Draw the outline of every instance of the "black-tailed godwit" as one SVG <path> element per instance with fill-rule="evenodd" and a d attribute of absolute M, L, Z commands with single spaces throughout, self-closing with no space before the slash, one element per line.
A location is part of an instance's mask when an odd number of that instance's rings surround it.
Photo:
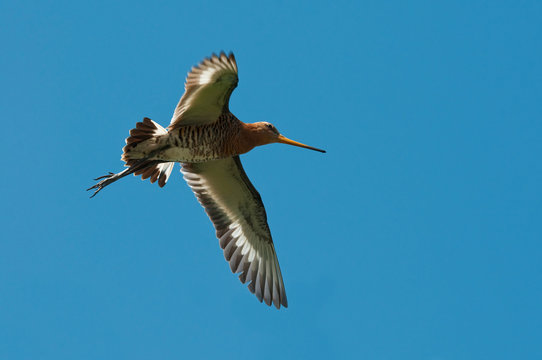
<path fill-rule="evenodd" d="M 111 173 L 96 179 L 101 181 L 87 190 L 95 189 L 94 196 L 106 186 L 129 174 L 141 175 L 142 179 L 150 178 L 151 183 L 158 181 L 160 188 L 165 185 L 176 161 L 181 163 L 183 176 L 212 221 L 224 255 L 234 273 L 240 273 L 239 277 L 242 283 L 248 282 L 248 289 L 256 295 L 259 301 L 271 305 L 287 307 L 287 300 L 283 281 L 261 197 L 248 178 L 238 157 L 257 146 L 273 143 L 282 143 L 319 151 L 324 151 L 289 139 L 280 134 L 274 126 L 268 122 L 244 123 L 237 119 L 229 110 L 229 97 L 238 84 L 237 66 L 233 53 L 227 55 L 223 52 L 205 59 L 197 66 L 192 68 L 186 79 L 185 91 L 176 108 L 167 130 L 149 118 L 145 118 L 132 129 L 123 149 L 122 159 L 128 168 L 116 174 Z"/>

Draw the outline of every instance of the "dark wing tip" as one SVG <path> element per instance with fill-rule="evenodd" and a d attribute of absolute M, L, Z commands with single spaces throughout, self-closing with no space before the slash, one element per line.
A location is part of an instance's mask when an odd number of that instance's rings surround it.
<path fill-rule="evenodd" d="M 250 182 L 243 169 L 238 157 L 213 162 L 203 163 L 182 163 L 182 169 L 183 177 L 192 189 L 200 203 L 213 223 L 220 246 L 232 272 L 238 273 L 240 282 L 246 284 L 249 291 L 255 295 L 258 301 L 277 308 L 288 306 L 283 279 L 267 222 L 267 217 L 259 194 Z M 232 207 L 228 201 L 218 201 L 235 195 L 247 197 L 242 206 L 250 210 L 253 218 L 249 217 L 236 205 Z M 230 174 L 232 170 L 236 176 L 225 176 L 219 178 L 224 187 L 230 190 L 236 186 L 241 186 L 241 195 L 234 190 L 227 193 L 215 193 L 216 189 L 222 189 L 221 185 L 214 188 L 218 180 L 215 178 L 220 171 Z M 237 213 L 242 213 L 241 217 L 233 216 Z M 237 197 L 236 203 L 241 200 Z"/>

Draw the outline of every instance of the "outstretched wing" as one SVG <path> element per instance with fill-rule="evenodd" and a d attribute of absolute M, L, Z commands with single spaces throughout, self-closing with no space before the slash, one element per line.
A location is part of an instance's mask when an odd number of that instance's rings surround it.
<path fill-rule="evenodd" d="M 187 77 L 185 84 L 185 92 L 181 98 L 176 108 L 169 126 L 170 130 L 180 126 L 191 125 L 199 125 L 211 123 L 217 120 L 222 113 L 229 111 L 228 106 L 230 96 L 238 83 L 237 65 L 233 53 L 226 55 L 223 51 L 218 56 L 214 54 L 209 58 L 205 58 L 199 65 L 192 68 Z"/>
<path fill-rule="evenodd" d="M 276 308 L 287 307 L 287 300 L 281 272 L 268 225 L 266 213 L 260 196 L 248 178 L 241 164 L 239 157 L 235 157 L 200 163 L 182 163 L 182 171 L 185 179 L 206 211 L 214 226 L 221 247 L 224 251 L 224 255 L 234 273 L 240 273 L 239 277 L 242 283 L 249 282 L 248 289 L 256 295 L 260 302 L 264 301 L 268 305 L 274 304 Z"/>

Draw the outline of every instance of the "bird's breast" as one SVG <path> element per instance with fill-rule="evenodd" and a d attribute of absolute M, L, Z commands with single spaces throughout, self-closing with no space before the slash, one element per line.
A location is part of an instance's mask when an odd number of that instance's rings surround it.
<path fill-rule="evenodd" d="M 205 125 L 180 127 L 168 134 L 168 138 L 167 145 L 161 153 L 159 157 L 163 160 L 182 162 L 201 162 L 229 157 L 236 155 L 236 141 L 238 137 L 239 129 L 235 122 L 224 120 Z"/>

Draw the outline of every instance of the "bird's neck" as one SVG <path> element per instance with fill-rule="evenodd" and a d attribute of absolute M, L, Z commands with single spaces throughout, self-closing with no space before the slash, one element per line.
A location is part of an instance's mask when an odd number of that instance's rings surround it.
<path fill-rule="evenodd" d="M 271 143 L 266 135 L 266 134 L 259 130 L 256 124 L 245 123 L 241 122 L 237 151 L 239 154 L 243 154 L 253 149 L 255 147 Z"/>

